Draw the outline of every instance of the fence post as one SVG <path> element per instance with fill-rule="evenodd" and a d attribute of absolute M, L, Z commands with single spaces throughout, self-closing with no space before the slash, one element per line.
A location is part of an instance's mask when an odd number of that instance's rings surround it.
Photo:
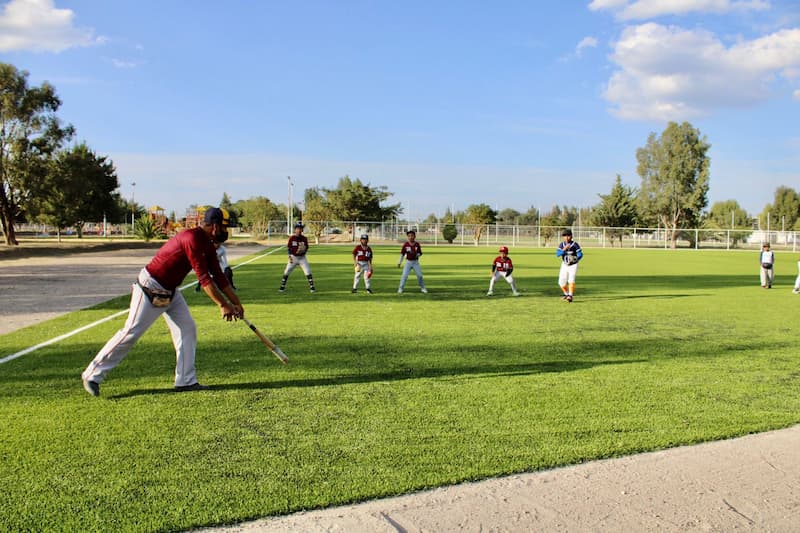
<path fill-rule="evenodd" d="M 731 240 L 730 230 L 727 230 L 726 249 L 726 250 L 730 250 L 730 245 L 731 243 L 730 238 Z"/>
<path fill-rule="evenodd" d="M 637 229 L 638 228 L 634 227 L 633 236 L 633 248 L 636 249 L 637 247 Z"/>
<path fill-rule="evenodd" d="M 699 229 L 695 228 L 695 238 L 696 236 L 695 243 L 695 248 L 696 250 L 699 249 Z"/>

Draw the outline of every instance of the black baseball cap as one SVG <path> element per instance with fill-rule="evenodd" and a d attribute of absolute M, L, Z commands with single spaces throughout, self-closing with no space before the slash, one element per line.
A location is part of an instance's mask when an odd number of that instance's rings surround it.
<path fill-rule="evenodd" d="M 227 211 L 223 209 L 215 207 L 211 207 L 206 210 L 204 216 L 204 223 L 209 224 L 218 224 L 226 226 L 229 224 L 229 217 Z"/>

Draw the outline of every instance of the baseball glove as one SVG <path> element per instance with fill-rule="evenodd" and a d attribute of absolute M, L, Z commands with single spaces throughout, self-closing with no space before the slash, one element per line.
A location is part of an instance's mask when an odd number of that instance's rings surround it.
<path fill-rule="evenodd" d="M 575 255 L 566 255 L 565 258 L 565 263 L 568 265 L 572 265 L 577 263 L 579 258 Z"/>
<path fill-rule="evenodd" d="M 361 272 L 361 268 L 360 265 L 356 264 L 355 266 L 354 264 L 354 270 L 356 273 Z"/>
<path fill-rule="evenodd" d="M 762 268 L 766 269 L 770 269 L 774 266 L 770 263 L 762 263 Z"/>

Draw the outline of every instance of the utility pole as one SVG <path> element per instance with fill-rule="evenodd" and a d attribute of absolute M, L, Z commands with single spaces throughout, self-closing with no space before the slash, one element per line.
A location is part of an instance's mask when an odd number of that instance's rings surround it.
<path fill-rule="evenodd" d="M 293 182 L 291 176 L 287 176 L 288 184 L 288 198 L 287 221 L 287 234 L 291 235 L 293 230 L 292 229 L 292 223 L 293 189 Z"/>
<path fill-rule="evenodd" d="M 135 189 L 136 183 L 134 180 L 131 184 L 132 186 L 131 209 L 132 213 L 131 218 L 132 231 L 135 232 Z"/>

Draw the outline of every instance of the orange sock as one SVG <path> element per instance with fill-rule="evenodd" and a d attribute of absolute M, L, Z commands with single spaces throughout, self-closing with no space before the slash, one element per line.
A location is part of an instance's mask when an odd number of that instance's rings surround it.
<path fill-rule="evenodd" d="M 571 283 L 569 287 L 569 294 L 574 295 L 575 289 L 575 283 Z"/>

